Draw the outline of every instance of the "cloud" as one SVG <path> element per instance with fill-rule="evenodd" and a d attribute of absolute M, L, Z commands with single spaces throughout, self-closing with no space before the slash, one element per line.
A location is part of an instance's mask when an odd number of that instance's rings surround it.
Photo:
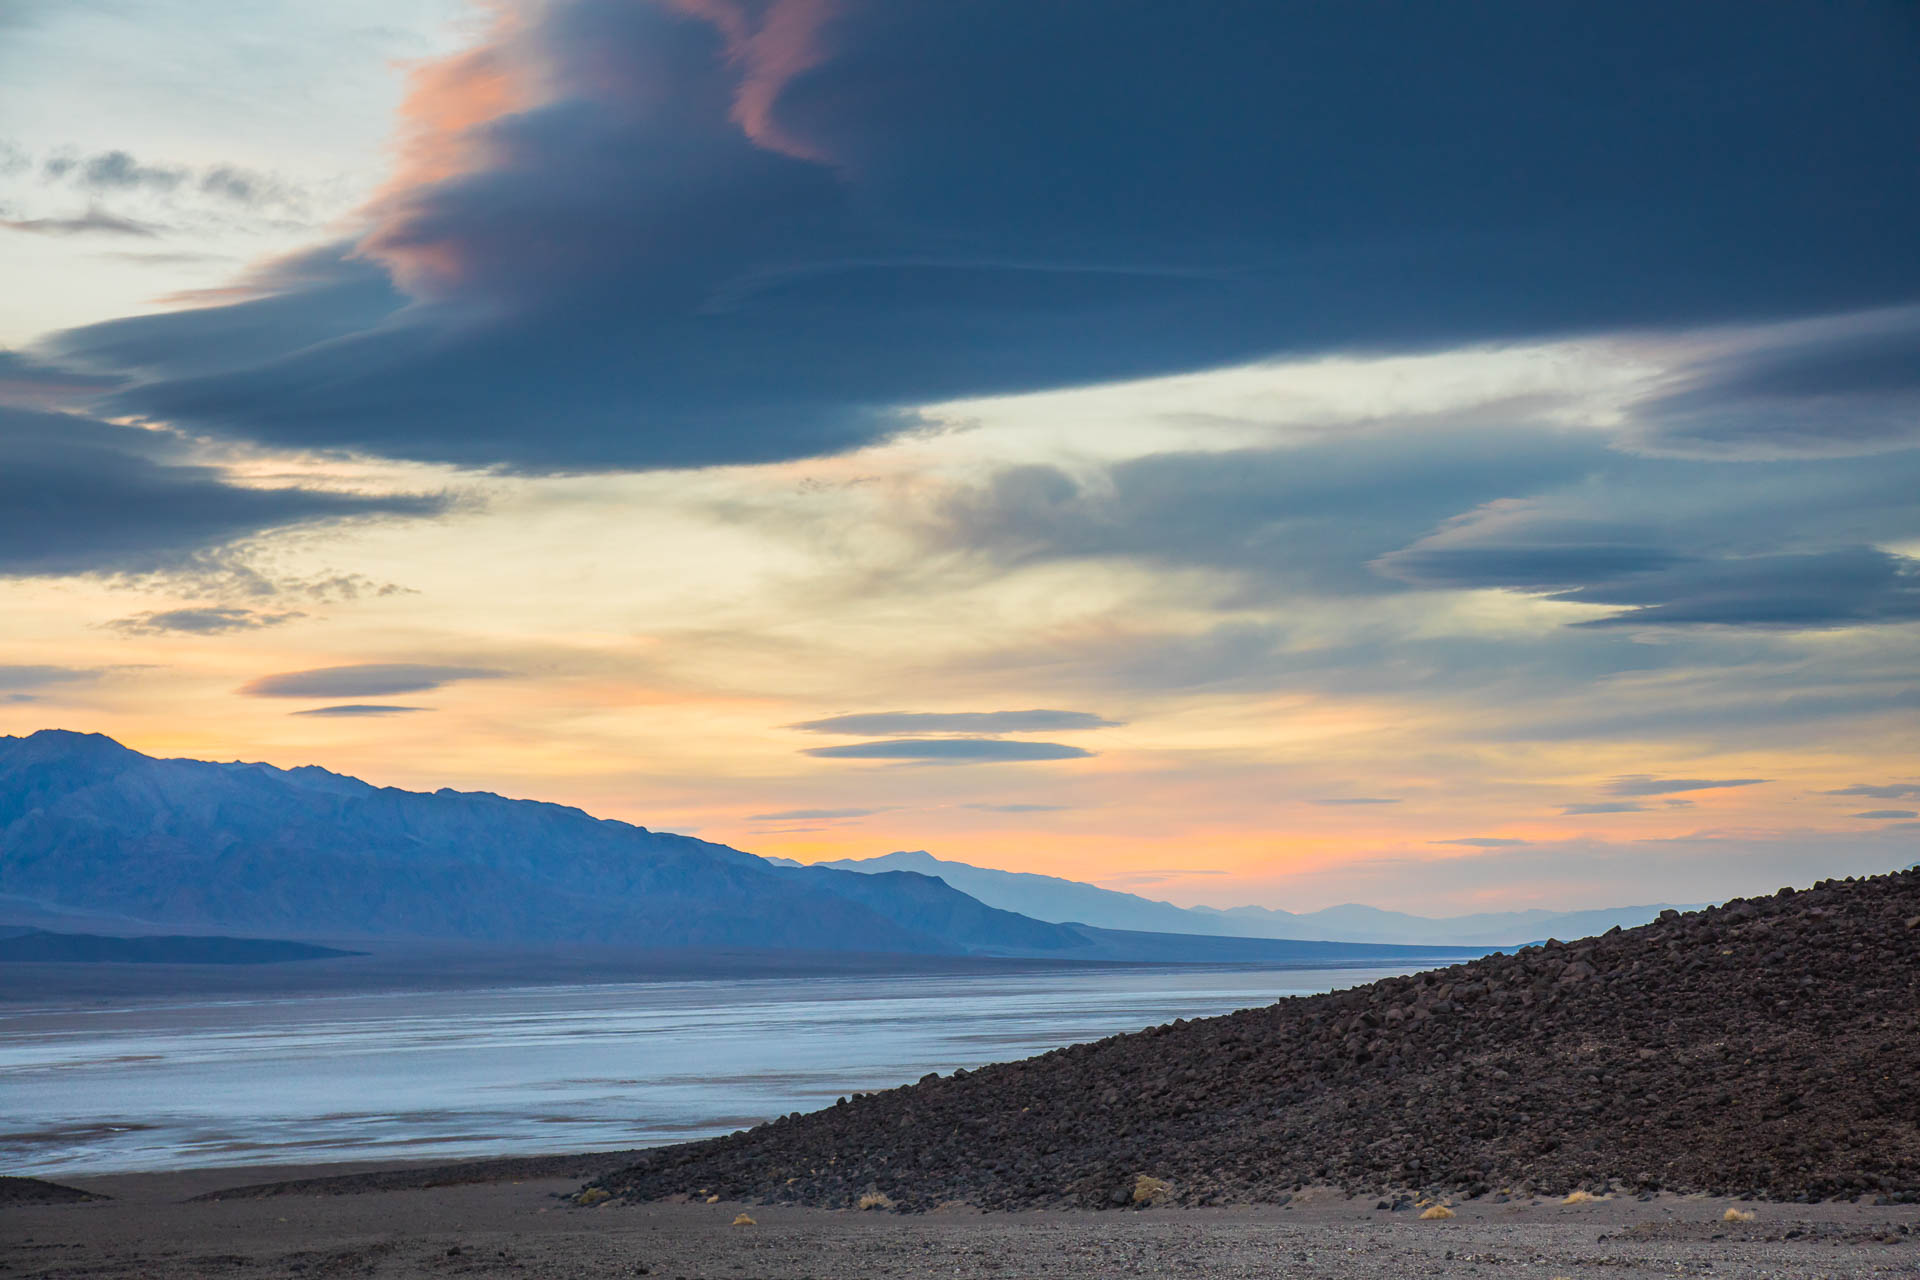
<path fill-rule="evenodd" d="M 1006 804 L 976 803 L 969 803 L 959 806 L 966 809 L 987 812 L 1014 814 L 1066 811 L 1071 807 L 1062 805 L 1014 803 Z"/>
<path fill-rule="evenodd" d="M 1920 783 L 1892 783 L 1888 784 L 1856 784 L 1848 787 L 1825 791 L 1820 794 L 1839 796 L 1858 796 L 1882 799 L 1897 799 L 1920 796 Z"/>
<path fill-rule="evenodd" d="M 757 822 L 774 821 L 803 821 L 849 819 L 869 816 L 887 811 L 879 809 L 801 809 L 751 815 L 749 820 Z"/>
<path fill-rule="evenodd" d="M 376 704 L 343 704 L 296 711 L 289 714 L 296 716 L 330 718 L 349 718 L 374 717 L 430 711 L 431 708 L 400 705 Z"/>
<path fill-rule="evenodd" d="M 1303 590 L 1338 595 L 1392 593 L 1405 588 L 1370 566 L 1464 509 L 1574 481 L 1617 460 L 1602 439 L 1527 425 L 1426 431 L 1419 427 L 1332 433 L 1292 447 L 1150 454 L 1077 475 L 1055 465 L 1005 467 L 980 483 L 956 486 L 935 503 L 920 532 L 928 545 L 985 555 L 1001 566 L 1118 558 L 1170 568 L 1204 568 L 1234 575 L 1244 598 L 1261 599 Z"/>
<path fill-rule="evenodd" d="M 1825 628 L 1920 621 L 1920 560 L 1870 547 L 1859 546 L 1809 554 L 1784 554 L 1690 563 L 1559 593 L 1556 599 L 1580 603 L 1628 606 L 1620 613 L 1575 624 L 1588 627 L 1706 625 L 1790 628 Z"/>
<path fill-rule="evenodd" d="M 43 345 L 47 359 L 96 374 L 112 371 L 120 385 L 134 378 L 190 378 L 268 368 L 294 354 L 379 323 L 406 301 L 379 266 L 353 257 L 350 245 L 330 245 L 269 261 L 222 290 L 192 298 L 197 305 L 187 310 L 113 320 L 52 336 Z M 272 375 L 259 373 L 264 387 Z"/>
<path fill-rule="evenodd" d="M 91 208 L 83 215 L 61 218 L 0 219 L 0 227 L 30 234 L 66 236 L 97 234 L 151 238 L 159 235 L 162 229 L 152 224 L 113 214 L 99 208 Z"/>
<path fill-rule="evenodd" d="M 239 692 L 253 696 L 317 698 L 378 696 L 432 690 L 457 681 L 504 678 L 507 672 L 481 667 L 400 663 L 341 665 L 258 677 L 240 688 Z"/>
<path fill-rule="evenodd" d="M 138 614 L 112 621 L 106 626 L 129 634 L 146 635 L 173 633 L 210 635 L 262 629 L 306 617 L 304 613 L 297 611 L 268 612 L 236 607 L 189 607 Z"/>
<path fill-rule="evenodd" d="M 1804 741 L 1805 728 L 1822 722 L 1894 715 L 1920 708 L 1920 688 L 1899 687 L 1913 676 L 1903 669 L 1874 678 L 1870 676 L 1859 682 L 1871 687 L 1859 692 L 1850 691 L 1842 681 L 1836 691 L 1819 690 L 1782 697 L 1754 675 L 1725 680 L 1717 693 L 1694 702 L 1655 700 L 1623 710 L 1579 710 L 1572 714 L 1539 714 L 1502 730 L 1503 737 L 1532 741 L 1603 737 L 1628 738 L 1745 730 L 1750 733 L 1801 727 L 1799 741 Z M 1819 673 L 1809 673 L 1818 684 Z"/>
<path fill-rule="evenodd" d="M 959 484 L 931 503 L 914 530 L 930 554 L 958 552 L 995 570 L 1077 561 L 1111 561 L 1169 570 L 1202 569 L 1216 575 L 1209 605 L 1238 609 L 1302 596 L 1389 596 L 1406 592 L 1503 590 L 1593 608 L 1563 620 L 1595 631 L 1715 626 L 1787 631 L 1904 623 L 1920 619 L 1920 562 L 1871 543 L 1901 544 L 1920 536 L 1911 494 L 1920 483 L 1920 450 L 1885 456 L 1728 464 L 1624 454 L 1602 432 L 1564 432 L 1534 422 L 1501 426 L 1413 422 L 1329 431 L 1294 447 L 1149 455 L 1079 472 L 1038 464 L 1005 468 L 981 481 Z M 1258 625 L 1242 621 L 1233 635 L 1259 649 Z"/>
<path fill-rule="evenodd" d="M 119 378 L 81 373 L 52 366 L 17 352 L 0 349 L 0 406 L 48 409 L 96 394 L 120 382 Z"/>
<path fill-rule="evenodd" d="M 427 495 L 377 495 L 289 486 L 265 488 L 233 483 L 221 469 L 184 460 L 185 442 L 166 432 L 134 429 L 79 416 L 0 408 L 0 576 L 26 577 L 97 573 L 138 574 L 191 567 L 195 558 L 275 530 L 370 517 L 434 515 L 448 508 L 447 498 Z"/>
<path fill-rule="evenodd" d="M 1878 453 L 1920 444 L 1920 307 L 1904 307 L 1795 326 L 1773 340 L 1703 359 L 1677 372 L 1670 387 L 1632 407 L 1641 446 L 1685 455 L 1750 459 Z"/>
<path fill-rule="evenodd" d="M 1401 798 L 1373 797 L 1323 797 L 1314 799 L 1312 803 L 1324 806 L 1363 806 L 1402 803 Z"/>
<path fill-rule="evenodd" d="M 43 172 L 47 178 L 55 180 L 67 179 L 82 187 L 93 190 L 119 190 L 146 189 L 170 193 L 188 179 L 189 173 L 185 168 L 143 165 L 128 152 L 118 149 L 83 158 L 70 155 L 54 156 L 43 165 Z"/>
<path fill-rule="evenodd" d="M 1483 837 L 1470 837 L 1432 841 L 1436 844 L 1467 846 L 1486 849 L 1511 847 L 1530 843 L 1523 840 L 1511 838 Z"/>
<path fill-rule="evenodd" d="M 1642 812 L 1646 811 L 1646 806 L 1635 802 L 1622 801 L 1620 802 L 1601 802 L 1567 805 L 1562 808 L 1561 813 L 1565 816 L 1579 816 Z"/>
<path fill-rule="evenodd" d="M 1883 820 L 1912 819 L 1920 817 L 1920 813 L 1912 810 L 1890 809 L 1884 809 L 1856 813 L 1849 816 L 1855 819 L 1870 820 Z"/>
<path fill-rule="evenodd" d="M 1045 731 L 1062 731 L 1115 727 L 1120 723 L 1086 712 L 1037 709 L 1020 711 L 948 713 L 893 712 L 853 714 L 797 723 L 787 727 L 810 732 L 861 735 L 952 733 L 994 734 Z"/>
<path fill-rule="evenodd" d="M 1477 7 L 1470 23 L 1448 10 L 1402 9 L 1387 23 L 1364 6 L 1237 4 L 1207 20 L 1142 0 L 1103 5 L 1096 24 L 1075 8 L 980 0 L 903 5 L 870 1 L 773 0 L 766 5 L 560 0 L 501 20 L 479 46 L 420 70 L 400 150 L 408 159 L 355 249 L 406 295 L 384 313 L 282 356 L 212 373 L 162 376 L 124 393 L 114 408 L 267 442 L 525 469 L 685 467 L 830 455 L 897 433 L 924 403 L 1221 366 L 1283 352 L 1428 348 L 1620 329 L 1661 329 L 1900 305 L 1920 294 L 1908 233 L 1920 216 L 1920 177 L 1889 159 L 1910 153 L 1919 92 L 1878 8 L 1804 8 L 1628 0 L 1548 16 L 1520 0 Z M 193 364 L 207 316 L 154 317 L 147 333 Z M 293 284 L 278 296 L 293 311 L 334 305 Z"/>
<path fill-rule="evenodd" d="M 301 209 L 308 198 L 300 188 L 280 177 L 229 165 L 218 165 L 203 171 L 196 185 L 198 192 L 244 206 L 282 206 L 292 209 Z"/>
<path fill-rule="evenodd" d="M 1606 788 L 1612 795 L 1642 797 L 1691 791 L 1743 787 L 1762 784 L 1771 780 L 1754 778 L 1722 779 L 1667 779 L 1646 775 L 1621 775 L 1613 779 Z"/>
<path fill-rule="evenodd" d="M 91 681 L 102 675 L 100 669 L 74 668 L 51 665 L 0 665 L 0 690 L 17 690 L 36 689 L 55 684 Z"/>
<path fill-rule="evenodd" d="M 1090 757 L 1096 753 L 1064 744 L 1015 740 L 962 738 L 958 739 L 897 739 L 806 749 L 802 754 L 829 759 L 880 759 L 962 763 L 1043 761 Z"/>
<path fill-rule="evenodd" d="M 1743 479 L 1720 474 L 1701 476 L 1703 484 L 1676 510 L 1696 510 L 1699 530 L 1676 530 L 1672 515 L 1642 516 L 1643 497 L 1626 490 L 1608 495 L 1591 481 L 1576 503 L 1557 503 L 1552 496 L 1498 499 L 1447 521 L 1434 533 L 1372 562 L 1382 576 L 1427 590 L 1499 589 L 1536 594 L 1560 602 L 1611 607 L 1617 611 L 1574 624 L 1595 628 L 1703 625 L 1804 629 L 1907 622 L 1920 619 L 1920 561 L 1873 546 L 1846 545 L 1811 551 L 1726 547 Z M 1817 517 L 1826 540 L 1855 521 L 1836 505 Z M 1851 487 L 1863 510 L 1872 511 L 1876 485 L 1865 477 L 1866 463 Z M 1758 525 L 1791 544 L 1795 513 L 1789 505 L 1779 522 Z M 1672 486 L 1692 468 L 1669 466 L 1653 482 L 1662 488 Z M 1751 519 L 1761 519 L 1768 505 L 1764 492 L 1753 493 Z M 1644 466 L 1613 466 L 1621 481 Z M 1730 481 L 1734 495 L 1716 494 L 1710 486 Z"/>
<path fill-rule="evenodd" d="M 108 192 L 153 197 L 170 203 L 181 197 L 197 196 L 248 208 L 276 207 L 301 213 L 310 199 L 304 188 L 281 177 L 230 164 L 213 164 L 197 170 L 188 166 L 144 163 L 123 148 L 82 156 L 69 151 L 52 155 L 40 167 L 42 181 L 70 186 L 93 194 Z"/>

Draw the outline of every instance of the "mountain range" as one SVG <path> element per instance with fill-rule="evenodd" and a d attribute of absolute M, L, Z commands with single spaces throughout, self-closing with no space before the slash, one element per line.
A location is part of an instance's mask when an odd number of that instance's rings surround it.
<path fill-rule="evenodd" d="M 873 874 L 906 871 L 937 877 L 985 904 L 1045 921 L 1081 923 L 1111 929 L 1283 939 L 1336 939 L 1359 942 L 1500 947 L 1553 938 L 1571 939 L 1601 934 L 1614 927 L 1631 928 L 1652 921 L 1674 904 L 1665 903 L 1565 912 L 1538 909 L 1434 918 L 1350 903 L 1302 913 L 1252 906 L 1223 909 L 1203 906 L 1189 908 L 1063 878 L 987 868 L 937 858 L 924 851 L 902 851 L 865 859 L 845 859 L 812 865 Z"/>
<path fill-rule="evenodd" d="M 1090 961 L 1195 961 L 1293 964 L 1430 962 L 1451 958 L 1429 944 L 1413 947 L 1133 930 L 1043 920 L 984 903 L 939 877 L 911 870 L 783 865 L 722 845 L 589 815 L 571 807 L 445 789 L 428 794 L 378 786 L 318 768 L 151 758 L 100 735 L 46 729 L 22 738 L 0 737 L 0 924 L 110 918 L 120 933 L 211 932 L 329 940 L 451 941 L 519 946 L 590 944 L 648 949 L 738 949 L 1038 958 Z"/>

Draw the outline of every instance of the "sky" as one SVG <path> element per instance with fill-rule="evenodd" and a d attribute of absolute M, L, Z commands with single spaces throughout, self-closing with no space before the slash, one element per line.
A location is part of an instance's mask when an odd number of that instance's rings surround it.
<path fill-rule="evenodd" d="M 1911 864 L 1920 851 L 1920 10 L 1901 0 L 1396 3 L 888 0 L 0 0 L 0 731 L 97 730 L 150 754 L 320 765 L 390 786 L 500 791 L 806 861 L 912 850 L 1196 903 L 1306 909 L 1352 900 L 1426 913 L 1706 900 Z"/>

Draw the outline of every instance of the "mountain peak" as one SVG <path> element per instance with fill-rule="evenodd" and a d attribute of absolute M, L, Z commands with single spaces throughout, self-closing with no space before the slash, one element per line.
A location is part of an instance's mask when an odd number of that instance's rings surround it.
<path fill-rule="evenodd" d="M 99 761 L 139 755 L 105 734 L 49 728 L 39 730 L 23 737 L 10 737 L 0 740 L 9 744 L 13 753 L 32 760 L 71 758 Z"/>

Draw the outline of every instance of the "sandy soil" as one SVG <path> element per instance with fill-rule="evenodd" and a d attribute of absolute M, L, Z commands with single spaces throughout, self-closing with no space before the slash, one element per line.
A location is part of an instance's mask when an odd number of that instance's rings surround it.
<path fill-rule="evenodd" d="M 1191 1276 L 1313 1278 L 1578 1277 L 1901 1277 L 1920 1277 L 1920 1207 L 1858 1204 L 1743 1205 L 1757 1215 L 1752 1223 L 1725 1223 L 1726 1201 L 1692 1197 L 1622 1198 L 1571 1207 L 1555 1203 L 1461 1204 L 1453 1221 L 1430 1221 L 1327 1193 L 1308 1193 L 1286 1208 L 982 1214 L 960 1209 L 918 1216 L 718 1204 L 662 1204 L 581 1208 L 561 1199 L 581 1185 L 575 1177 L 520 1178 L 525 1166 L 502 1165 L 506 1180 L 446 1186 L 350 1191 L 374 1184 L 363 1176 L 330 1184 L 337 1190 L 195 1201 L 224 1189 L 340 1173 L 341 1167 L 213 1170 L 68 1179 L 112 1200 L 0 1207 L 0 1277 L 509 1277 L 526 1280 L 653 1276 L 691 1280 L 846 1280 L 850 1278 Z M 757 1220 L 753 1226 L 732 1225 L 742 1211 Z"/>

